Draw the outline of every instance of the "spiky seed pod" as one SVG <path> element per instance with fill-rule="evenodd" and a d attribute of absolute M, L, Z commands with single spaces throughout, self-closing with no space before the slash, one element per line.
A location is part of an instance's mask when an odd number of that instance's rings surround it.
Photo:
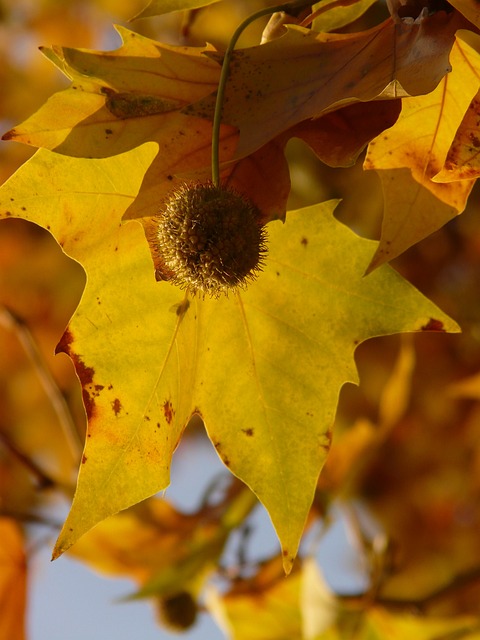
<path fill-rule="evenodd" d="M 198 606 L 192 594 L 186 591 L 184 591 L 162 598 L 157 598 L 159 619 L 167 628 L 173 631 L 184 631 L 190 628 L 195 622 L 198 611 Z"/>
<path fill-rule="evenodd" d="M 245 197 L 233 190 L 223 186 L 218 187 L 210 182 L 202 183 L 186 183 L 173 192 L 167 199 L 157 219 L 157 232 L 158 252 L 172 282 L 191 291 L 216 296 L 247 284 L 261 270 L 266 252 L 266 233 L 260 222 L 261 214 L 257 207 Z"/>

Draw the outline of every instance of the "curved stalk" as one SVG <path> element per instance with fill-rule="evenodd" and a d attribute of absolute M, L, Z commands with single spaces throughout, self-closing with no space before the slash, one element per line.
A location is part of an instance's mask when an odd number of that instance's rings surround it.
<path fill-rule="evenodd" d="M 231 38 L 223 59 L 217 92 L 213 122 L 212 137 L 212 182 L 216 187 L 220 187 L 220 161 L 219 156 L 220 128 L 224 97 L 232 55 L 239 38 L 245 29 L 258 18 L 281 11 L 286 11 L 302 7 L 312 3 L 304 0 L 293 0 L 293 1 L 262 9 L 247 17 L 237 28 Z"/>

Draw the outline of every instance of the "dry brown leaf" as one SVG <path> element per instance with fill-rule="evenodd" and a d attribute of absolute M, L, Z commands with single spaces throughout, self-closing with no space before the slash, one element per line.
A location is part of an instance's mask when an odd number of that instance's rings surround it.
<path fill-rule="evenodd" d="M 473 24 L 478 28 L 480 28 L 480 6 L 476 0 L 450 0 L 449 4 L 450 4 L 461 13 Z"/>
<path fill-rule="evenodd" d="M 390 19 L 367 31 L 347 35 L 318 33 L 294 26 L 289 27 L 286 35 L 260 46 L 235 51 L 232 59 L 223 112 L 223 121 L 240 129 L 240 138 L 235 157 L 239 158 L 249 154 L 282 132 L 304 120 L 321 115 L 340 106 L 360 101 L 369 101 L 379 97 L 390 98 L 427 93 L 433 90 L 441 79 L 451 68 L 448 58 L 456 30 L 466 22 L 458 12 L 447 14 L 440 12 L 416 22 L 396 24 Z M 212 118 L 215 96 L 211 95 L 184 109 L 186 114 Z M 220 62 L 223 57 L 210 51 L 209 55 Z"/>
<path fill-rule="evenodd" d="M 355 103 L 327 114 L 318 119 L 305 121 L 295 126 L 287 132 L 289 137 L 297 137 L 303 140 L 310 146 L 320 160 L 331 167 L 345 167 L 353 165 L 362 151 L 370 140 L 380 133 L 394 124 L 401 110 L 401 99 L 388 101 L 376 101 L 369 103 Z"/>

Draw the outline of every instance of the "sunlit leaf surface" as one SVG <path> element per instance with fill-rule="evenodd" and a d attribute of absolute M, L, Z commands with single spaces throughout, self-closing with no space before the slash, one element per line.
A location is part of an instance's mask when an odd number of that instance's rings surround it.
<path fill-rule="evenodd" d="M 67 254 L 82 264 L 87 274 L 87 285 L 80 304 L 58 347 L 72 357 L 82 386 L 89 428 L 73 507 L 57 543 L 55 554 L 60 554 L 100 520 L 168 486 L 171 458 L 189 418 L 195 411 L 203 417 L 209 437 L 225 465 L 251 488 L 268 510 L 283 548 L 285 569 L 291 568 L 319 474 L 327 456 L 339 390 L 346 381 L 358 381 L 353 356 L 356 346 L 369 337 L 405 331 L 437 330 L 456 331 L 457 325 L 387 266 L 366 278 L 362 276 L 375 243 L 360 239 L 332 217 L 333 202 L 289 213 L 285 224 L 279 221 L 269 224 L 269 255 L 264 272 L 247 290 L 217 299 L 192 298 L 167 282 L 155 282 L 149 249 L 141 226 L 136 222 L 121 223 L 122 215 L 138 190 L 144 171 L 155 155 L 151 144 L 128 153 L 104 160 L 75 159 L 40 150 L 1 190 L 1 216 L 18 216 L 39 223 L 52 233 Z"/>
<path fill-rule="evenodd" d="M 238 580 L 229 593 L 223 594 L 211 589 L 207 599 L 207 607 L 227 636 L 233 640 L 277 640 L 281 638 L 316 638 L 330 626 L 336 616 L 336 603 L 323 579 L 313 558 L 308 558 L 296 566 L 289 578 L 285 579 L 279 559 L 275 558 L 264 563 L 252 578 Z"/>
<path fill-rule="evenodd" d="M 379 170 L 385 197 L 385 210 L 381 241 L 370 266 L 371 269 L 398 255 L 412 245 L 434 232 L 456 215 L 464 210 L 467 198 L 473 186 L 473 179 L 464 180 L 457 174 L 453 182 L 450 176 L 444 182 L 441 173 L 446 161 L 453 141 L 466 133 L 457 133 L 464 120 L 480 86 L 480 55 L 463 40 L 457 39 L 451 54 L 452 72 L 443 79 L 435 90 L 426 95 L 405 99 L 401 115 L 395 125 L 371 141 L 364 168 Z"/>

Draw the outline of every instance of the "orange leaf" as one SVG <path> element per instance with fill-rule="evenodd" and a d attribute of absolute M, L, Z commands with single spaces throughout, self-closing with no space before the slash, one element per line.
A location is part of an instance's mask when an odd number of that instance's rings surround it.
<path fill-rule="evenodd" d="M 459 128 L 447 155 L 444 168 L 434 177 L 434 181 L 443 182 L 447 182 L 472 179 L 480 176 L 480 137 L 479 133 L 480 117 L 480 90 L 472 101 Z"/>
<path fill-rule="evenodd" d="M 375 101 L 368 103 L 356 103 L 327 114 L 318 119 L 303 122 L 288 131 L 289 137 L 298 137 L 308 144 L 319 158 L 326 164 L 333 167 L 344 167 L 354 165 L 361 152 L 370 140 L 386 129 L 394 124 L 399 115 L 401 108 L 401 100 Z"/>
<path fill-rule="evenodd" d="M 386 261 L 390 260 L 438 229 L 463 210 L 473 184 L 473 180 L 459 180 L 447 183 L 441 182 L 439 172 L 444 165 L 449 149 L 480 83 L 480 55 L 458 38 L 451 52 L 452 72 L 444 78 L 434 91 L 426 95 L 404 99 L 402 112 L 396 124 L 370 143 L 364 167 L 379 170 L 385 197 L 384 221 L 379 247 L 369 267 L 369 271 Z"/>
<path fill-rule="evenodd" d="M 247 196 L 252 200 L 263 214 L 263 222 L 284 217 L 290 188 L 290 180 L 288 164 L 284 155 L 284 148 L 287 138 L 279 138 L 271 141 L 251 155 L 236 162 L 228 164 L 221 171 L 221 180 L 226 184 Z M 184 163 L 178 166 L 178 172 L 165 174 L 160 164 L 168 157 L 160 153 L 146 172 L 139 194 L 126 211 L 123 219 L 150 218 L 156 216 L 164 198 L 186 181 L 195 180 L 203 181 L 211 179 L 211 141 L 209 138 L 206 145 L 196 153 L 186 157 Z M 220 141 L 224 151 L 231 149 L 236 139 L 236 135 Z M 210 124 L 202 121 L 203 130 L 211 130 Z M 197 168 L 193 169 L 192 165 L 198 158 Z M 196 136 L 189 136 L 194 144 Z"/>
<path fill-rule="evenodd" d="M 190 119 L 178 116 L 180 108 L 209 94 L 216 89 L 220 70 L 218 65 L 202 54 L 203 48 L 169 46 L 147 38 L 121 27 L 116 27 L 124 42 L 118 50 L 106 52 L 62 47 L 44 48 L 43 53 L 73 82 L 70 87 L 54 95 L 30 118 L 4 135 L 4 139 L 14 140 L 77 157 L 107 157 L 127 151 L 149 140 L 166 139 L 170 137 L 170 129 L 184 129 L 190 126 Z"/>
<path fill-rule="evenodd" d="M 14 521 L 8 518 L 0 518 L 0 640 L 23 640 L 25 636 L 26 579 L 27 566 L 23 545 L 23 536 L 19 527 Z"/>
<path fill-rule="evenodd" d="M 472 23 L 477 27 L 480 28 L 480 8 L 477 0 L 450 0 L 449 4 L 450 4 L 461 13 Z"/>
<path fill-rule="evenodd" d="M 447 204 L 441 200 L 427 188 L 415 180 L 410 169 L 405 168 L 378 171 L 384 195 L 384 215 L 381 239 L 373 258 L 366 272 L 369 273 L 382 264 L 391 260 L 410 247 L 440 228 L 456 216 L 458 212 L 455 207 Z M 447 185 L 437 185 L 444 189 Z"/>
<path fill-rule="evenodd" d="M 480 175 L 480 137 L 478 133 L 480 122 L 480 89 L 473 98 L 456 133 L 447 155 L 443 169 L 432 179 L 436 182 L 448 182 L 476 178 Z M 464 31 L 459 34 L 459 43 L 465 59 L 465 65 L 471 67 L 472 61 L 479 59 L 480 43 L 480 36 L 471 32 Z M 479 78 L 480 72 L 477 65 L 477 87 L 480 83 Z"/>
<path fill-rule="evenodd" d="M 235 157 L 239 158 L 249 154 L 283 131 L 298 123 L 344 105 L 360 101 L 369 101 L 379 97 L 394 98 L 431 92 L 450 68 L 448 58 L 455 32 L 466 21 L 456 12 L 448 14 L 440 12 L 414 23 L 395 23 L 390 19 L 367 31 L 347 35 L 319 33 L 289 25 L 285 35 L 262 45 L 234 52 L 227 87 L 222 121 L 238 128 L 241 133 Z M 209 118 L 213 112 L 215 96 L 211 95 L 184 109 L 185 113 Z M 209 51 L 208 55 L 220 61 L 222 57 Z"/>
<path fill-rule="evenodd" d="M 218 561 L 231 530 L 239 526 L 257 503 L 256 498 L 247 487 L 235 479 L 219 501 L 202 505 L 197 512 L 188 514 L 180 512 L 163 499 L 149 499 L 128 510 L 102 522 L 81 539 L 70 551 L 72 555 L 85 561 L 98 570 L 112 576 L 125 576 L 134 580 L 142 587 L 138 595 L 142 597 L 154 595 L 167 596 L 187 591 L 195 593 L 202 585 L 206 575 L 212 571 Z"/>

